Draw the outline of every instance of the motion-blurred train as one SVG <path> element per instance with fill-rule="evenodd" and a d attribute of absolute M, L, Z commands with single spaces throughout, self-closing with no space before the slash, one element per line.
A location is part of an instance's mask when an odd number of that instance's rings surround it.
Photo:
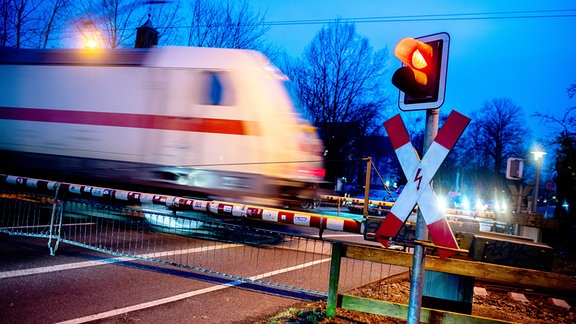
<path fill-rule="evenodd" d="M 0 173 L 39 177 L 53 180 L 140 190 L 154 188 L 172 189 L 193 195 L 279 205 L 313 198 L 315 189 L 324 177 L 322 146 L 315 129 L 297 114 L 284 85 L 285 76 L 259 52 L 243 50 L 183 47 L 107 50 L 69 49 L 33 50 L 0 49 Z"/>

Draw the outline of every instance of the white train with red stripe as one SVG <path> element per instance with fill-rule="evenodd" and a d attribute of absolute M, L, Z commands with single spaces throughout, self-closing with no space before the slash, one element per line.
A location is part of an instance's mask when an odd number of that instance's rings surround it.
<path fill-rule="evenodd" d="M 274 203 L 314 197 L 313 187 L 323 180 L 322 146 L 315 129 L 297 115 L 283 83 L 285 78 L 261 53 L 244 50 L 180 47 L 148 49 L 96 50 L 79 49 L 39 50 L 0 49 L 0 173 L 36 176 L 55 180 L 138 188 L 161 187 L 193 192 L 211 197 Z"/>

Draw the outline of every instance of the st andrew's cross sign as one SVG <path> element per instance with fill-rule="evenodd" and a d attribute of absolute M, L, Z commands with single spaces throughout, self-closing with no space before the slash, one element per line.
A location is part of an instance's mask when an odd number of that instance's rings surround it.
<path fill-rule="evenodd" d="M 435 244 L 439 246 L 450 248 L 450 250 L 439 249 L 439 257 L 447 257 L 456 253 L 458 245 L 446 219 L 438 204 L 433 190 L 430 185 L 431 180 L 448 154 L 462 134 L 469 123 L 471 119 L 455 111 L 452 111 L 421 161 L 410 140 L 408 133 L 400 115 L 395 116 L 384 123 L 393 147 L 408 181 L 399 197 L 376 232 L 376 239 L 384 246 L 389 246 L 391 238 L 395 237 L 417 203 Z"/>

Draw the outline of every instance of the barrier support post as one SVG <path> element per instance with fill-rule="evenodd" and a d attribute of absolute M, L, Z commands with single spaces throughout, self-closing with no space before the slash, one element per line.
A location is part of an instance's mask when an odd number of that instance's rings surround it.
<path fill-rule="evenodd" d="M 55 193 L 52 202 L 52 208 L 50 221 L 49 232 L 49 238 L 47 244 L 50 251 L 50 255 L 54 257 L 59 245 L 62 238 L 61 236 L 63 209 L 64 208 L 62 202 L 58 199 L 59 193 L 60 183 L 55 184 Z M 54 244 L 51 243 L 54 238 L 55 240 Z"/>

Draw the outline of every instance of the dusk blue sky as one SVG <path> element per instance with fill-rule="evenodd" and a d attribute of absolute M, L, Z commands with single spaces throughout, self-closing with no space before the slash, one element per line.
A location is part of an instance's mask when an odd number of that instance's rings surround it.
<path fill-rule="evenodd" d="M 417 37 L 442 32 L 448 32 L 451 38 L 446 97 L 442 111 L 446 112 L 455 109 L 465 114 L 480 108 L 484 102 L 496 98 L 507 97 L 523 108 L 527 120 L 534 133 L 534 140 L 546 135 L 546 130 L 532 114 L 537 111 L 545 114 L 560 115 L 569 107 L 576 105 L 576 99 L 570 101 L 566 93 L 567 86 L 576 81 L 576 1 L 560 0 L 532 1 L 394 1 L 360 0 L 356 1 L 338 0 L 321 1 L 301 0 L 277 0 L 249 1 L 253 9 L 265 13 L 266 22 L 281 22 L 272 25 L 267 37 L 292 56 L 300 56 L 317 32 L 329 21 L 338 18 L 355 22 L 358 34 L 369 39 L 374 49 L 388 48 L 390 55 L 389 64 L 390 74 L 400 66 L 400 62 L 393 56 L 393 49 L 397 42 L 405 37 Z M 390 83 L 384 85 L 397 103 L 397 91 Z M 305 22 L 308 20 L 321 20 L 317 23 Z M 410 112 L 410 114 L 424 114 L 421 112 Z"/>

